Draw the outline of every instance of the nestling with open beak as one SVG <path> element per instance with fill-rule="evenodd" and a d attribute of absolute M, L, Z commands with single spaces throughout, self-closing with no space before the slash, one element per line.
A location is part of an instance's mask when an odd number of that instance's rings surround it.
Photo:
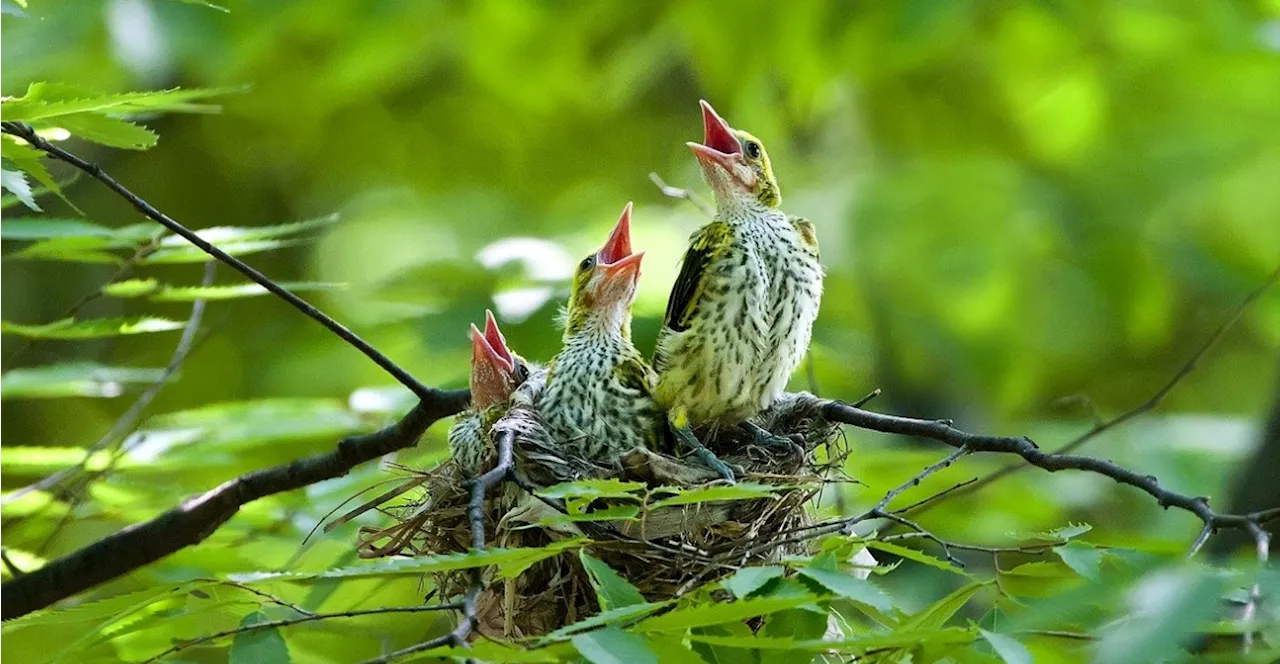
<path fill-rule="evenodd" d="M 528 378 L 532 369 L 524 359 L 510 350 L 491 312 L 486 311 L 486 321 L 483 333 L 473 324 L 470 329 L 472 356 L 470 381 L 471 407 L 457 417 L 447 436 L 452 457 L 461 469 L 469 475 L 478 475 L 495 451 L 490 439 L 490 428 L 505 414 L 511 394 Z"/>
<path fill-rule="evenodd" d="M 760 140 L 745 132 L 733 129 L 703 100 L 704 142 L 689 144 L 717 201 L 716 218 L 694 232 L 670 296 L 653 363 L 659 375 L 655 395 L 677 436 L 727 479 L 733 480 L 732 471 L 701 445 L 692 429 L 737 425 L 750 430 L 759 443 L 792 447 L 790 440 L 769 433 L 749 421 L 779 397 L 807 350 L 820 303 L 823 279 L 814 227 L 809 221 L 789 216 L 780 210 L 781 195 L 767 154 Z"/>
<path fill-rule="evenodd" d="M 631 306 L 635 298 L 643 253 L 632 253 L 630 237 L 631 206 L 629 202 L 603 247 L 586 257 L 576 268 L 566 311 L 562 349 L 549 365 L 547 381 L 539 405 L 550 433 L 571 452 L 595 462 L 608 465 L 620 454 L 641 445 L 652 447 L 660 436 L 663 417 L 652 398 L 653 373 L 631 341 Z"/>

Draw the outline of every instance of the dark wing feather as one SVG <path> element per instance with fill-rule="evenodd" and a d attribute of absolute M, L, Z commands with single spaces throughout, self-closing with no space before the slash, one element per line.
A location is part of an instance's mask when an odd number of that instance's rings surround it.
<path fill-rule="evenodd" d="M 696 311 L 699 297 L 703 288 L 703 282 L 708 266 L 721 247 L 729 238 L 729 227 L 722 222 L 712 222 L 699 229 L 691 239 L 691 243 L 682 261 L 681 270 L 673 286 L 669 299 L 664 320 L 664 327 L 679 332 L 687 330 Z"/>

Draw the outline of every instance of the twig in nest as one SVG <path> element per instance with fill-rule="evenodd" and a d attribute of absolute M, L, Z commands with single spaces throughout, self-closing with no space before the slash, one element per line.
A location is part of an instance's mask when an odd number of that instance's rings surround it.
<path fill-rule="evenodd" d="M 649 176 L 650 180 L 657 186 L 663 195 L 673 198 L 687 201 L 696 207 L 704 214 L 709 217 L 714 217 L 716 212 L 704 201 L 700 197 L 685 189 L 668 185 L 656 172 L 651 172 Z"/>

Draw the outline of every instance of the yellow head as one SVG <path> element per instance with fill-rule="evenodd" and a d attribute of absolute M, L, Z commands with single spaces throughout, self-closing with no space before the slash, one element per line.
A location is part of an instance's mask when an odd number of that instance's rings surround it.
<path fill-rule="evenodd" d="M 735 130 L 726 123 L 706 101 L 701 101 L 704 126 L 704 143 L 688 142 L 689 147 L 694 151 L 708 183 L 714 192 L 719 208 L 723 211 L 727 208 L 777 208 L 781 202 L 780 191 L 767 154 L 761 141 L 745 131 Z"/>
<path fill-rule="evenodd" d="M 643 252 L 632 253 L 630 239 L 630 225 L 632 204 L 628 203 L 606 242 L 600 249 L 586 257 L 575 269 L 567 308 L 566 337 L 578 333 L 589 325 L 595 325 L 608 332 L 618 331 L 626 339 L 630 334 L 630 309 L 636 294 Z"/>

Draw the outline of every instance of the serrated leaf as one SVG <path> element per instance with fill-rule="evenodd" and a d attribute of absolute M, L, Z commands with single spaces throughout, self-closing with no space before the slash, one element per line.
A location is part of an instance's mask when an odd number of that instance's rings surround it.
<path fill-rule="evenodd" d="M 291 660 L 287 644 L 278 627 L 253 629 L 237 633 L 234 637 L 228 653 L 228 664 L 288 664 Z M 255 612 L 248 615 L 240 622 L 239 627 L 244 628 L 270 621 L 269 617 L 261 612 Z"/>
<path fill-rule="evenodd" d="M 149 254 L 139 262 L 143 264 L 174 264 L 197 263 L 208 261 L 212 258 L 208 253 L 193 245 L 183 247 L 161 248 Z M 296 246 L 302 242 L 298 240 L 253 240 L 242 242 L 215 243 L 215 245 L 225 253 L 232 256 L 243 256 Z"/>
<path fill-rule="evenodd" d="M 1005 664 L 1033 664 L 1033 659 L 1025 646 L 1015 639 L 1009 636 L 979 629 L 979 632 Z"/>
<path fill-rule="evenodd" d="M 612 478 L 608 479 L 591 479 L 559 483 L 540 490 L 536 493 L 543 497 L 555 499 L 576 498 L 633 498 L 637 492 L 642 492 L 647 486 L 642 482 L 625 482 Z"/>
<path fill-rule="evenodd" d="M 1081 577 L 1063 563 L 1056 561 L 1036 561 L 1017 566 L 1011 570 L 1001 572 L 1002 587 L 1008 592 L 1016 596 L 1041 597 L 1053 594 L 1072 586 L 1076 586 L 1082 583 Z"/>
<path fill-rule="evenodd" d="M 900 629 L 905 630 L 940 628 L 958 612 L 981 589 L 992 583 L 984 581 L 971 583 L 949 594 L 903 623 Z"/>
<path fill-rule="evenodd" d="M 563 638 L 572 634 L 604 625 L 622 625 L 646 616 L 671 604 L 671 600 L 665 601 L 640 604 L 634 604 L 602 612 L 554 631 L 544 637 L 542 641 L 551 641 Z"/>
<path fill-rule="evenodd" d="M 744 482 L 733 485 L 702 487 L 678 490 L 675 495 L 657 501 L 648 507 L 655 510 L 667 507 L 719 501 L 729 501 L 762 498 L 771 496 L 784 487 L 755 483 Z"/>
<path fill-rule="evenodd" d="M 892 610 L 892 602 L 882 591 L 868 580 L 859 578 L 843 572 L 809 567 L 798 570 L 799 574 L 820 584 L 832 592 L 842 597 L 871 606 L 882 611 Z"/>
<path fill-rule="evenodd" d="M 4 167 L 0 168 L 0 186 L 11 193 L 26 206 L 31 209 L 37 211 L 42 210 L 35 201 L 30 184 L 27 182 L 25 174 L 16 164 L 6 161 Z"/>
<path fill-rule="evenodd" d="M 63 116 L 50 123 L 44 123 L 64 129 L 74 136 L 79 138 L 111 147 L 140 150 L 144 150 L 154 146 L 158 140 L 158 135 L 148 128 L 117 118 L 94 114 L 80 114 Z"/>
<path fill-rule="evenodd" d="M 0 332 L 31 338 L 68 340 L 87 339 L 170 331 L 182 329 L 187 323 L 156 317 L 144 317 L 130 319 L 122 318 L 110 318 L 77 320 L 69 318 L 42 325 L 25 325 L 0 320 Z"/>
<path fill-rule="evenodd" d="M 150 300 L 158 302 L 192 302 L 196 300 L 221 301 L 266 295 L 270 293 L 265 288 L 255 283 L 212 286 L 164 286 L 159 291 L 149 295 Z M 338 283 L 316 282 L 279 282 L 279 285 L 293 292 L 315 292 L 343 290 L 347 285 Z"/>
<path fill-rule="evenodd" d="M 76 219 L 35 217 L 7 219 L 0 225 L 0 239 L 9 240 L 38 240 L 65 237 L 105 237 L 113 234 L 113 229 L 89 222 Z"/>
<path fill-rule="evenodd" d="M 113 297 L 124 298 L 135 298 L 155 293 L 161 289 L 159 281 L 155 279 L 130 279 L 105 285 L 102 289 L 103 294 Z"/>
<path fill-rule="evenodd" d="M 372 577 L 434 573 L 492 566 L 496 566 L 502 578 L 514 578 L 530 566 L 538 562 L 583 545 L 587 540 L 577 538 L 558 541 L 542 547 L 508 549 L 496 548 L 475 552 L 436 555 L 405 559 L 384 560 L 314 573 L 264 573 L 232 575 L 230 579 L 245 583 L 251 583 L 264 580 L 305 581 L 324 579 Z"/>
<path fill-rule="evenodd" d="M 1075 540 L 1053 549 L 1067 566 L 1085 578 L 1092 580 L 1097 580 L 1100 566 L 1104 553 L 1090 543 Z"/>
<path fill-rule="evenodd" d="M 164 370 L 121 367 L 113 367 L 87 362 L 79 362 L 31 368 L 16 369 L 6 373 L 0 379 L 0 399 L 21 398 L 91 397 L 108 398 L 119 396 L 123 391 L 123 385 L 133 383 L 153 383 L 161 379 Z"/>
<path fill-rule="evenodd" d="M 649 648 L 658 658 L 662 664 L 708 664 L 706 660 L 684 643 L 682 638 L 671 636 L 645 635 L 644 639 Z"/>
<path fill-rule="evenodd" d="M 966 572 L 960 567 L 912 548 L 902 546 L 889 542 L 870 540 L 864 543 L 868 548 L 887 553 L 961 576 L 972 579 L 973 575 Z"/>
<path fill-rule="evenodd" d="M 579 557 L 593 584 L 601 609 L 609 610 L 648 602 L 637 588 L 602 561 L 591 556 L 584 550 L 579 550 Z"/>
<path fill-rule="evenodd" d="M 46 189 L 52 192 L 64 201 L 71 207 L 79 211 L 64 195 L 59 185 L 52 177 L 43 163 L 44 153 L 24 143 L 20 143 L 14 136 L 4 135 L 0 141 L 0 155 L 3 159 L 5 169 L 11 170 L 15 168 L 29 175 Z M 27 195 L 34 200 L 34 193 L 27 185 Z M 31 208 L 35 210 L 41 209 L 32 202 Z"/>
<path fill-rule="evenodd" d="M 218 226 L 205 228 L 194 231 L 199 238 L 214 244 L 244 242 L 291 237 L 336 223 L 339 219 L 338 215 L 332 214 L 317 218 L 295 222 L 263 226 L 251 227 Z M 186 247 L 190 246 L 186 239 L 172 234 L 161 241 L 161 247 Z"/>
<path fill-rule="evenodd" d="M 690 605 L 644 621 L 638 624 L 633 630 L 641 632 L 683 631 L 687 629 L 740 621 L 749 618 L 816 602 L 821 598 L 811 595 L 798 595 L 800 596 L 778 598 L 770 597 L 759 597 L 729 602 Z"/>
<path fill-rule="evenodd" d="M 553 526 L 569 523 L 611 521 L 634 521 L 640 512 L 639 507 L 630 505 L 617 505 L 602 509 L 594 510 L 590 512 L 575 514 L 565 514 L 559 513 L 542 518 L 538 521 L 539 525 Z"/>
<path fill-rule="evenodd" d="M 594 664 L 658 664 L 658 658 L 648 646 L 644 638 L 613 627 L 608 627 L 603 629 L 574 636 L 572 642 L 577 651 L 588 661 Z"/>
<path fill-rule="evenodd" d="M 1050 531 L 1037 533 L 1037 538 L 1050 541 L 1062 539 L 1063 540 L 1068 540 L 1091 531 L 1092 527 L 1089 523 L 1070 523 L 1066 526 L 1061 527 Z"/>
<path fill-rule="evenodd" d="M 744 599 L 749 595 L 758 591 L 771 581 L 781 577 L 785 571 L 784 567 L 776 566 L 758 566 L 754 567 L 744 567 L 719 583 L 729 590 L 739 599 Z"/>
<path fill-rule="evenodd" d="M 192 103 L 197 100 L 237 92 L 241 88 L 199 89 L 131 92 L 112 94 L 97 94 L 62 84 L 42 82 L 31 83 L 24 97 L 7 101 L 3 106 L 5 121 L 25 122 L 83 113 L 101 113 L 126 114 L 144 112 L 218 112 L 219 106 Z"/>

